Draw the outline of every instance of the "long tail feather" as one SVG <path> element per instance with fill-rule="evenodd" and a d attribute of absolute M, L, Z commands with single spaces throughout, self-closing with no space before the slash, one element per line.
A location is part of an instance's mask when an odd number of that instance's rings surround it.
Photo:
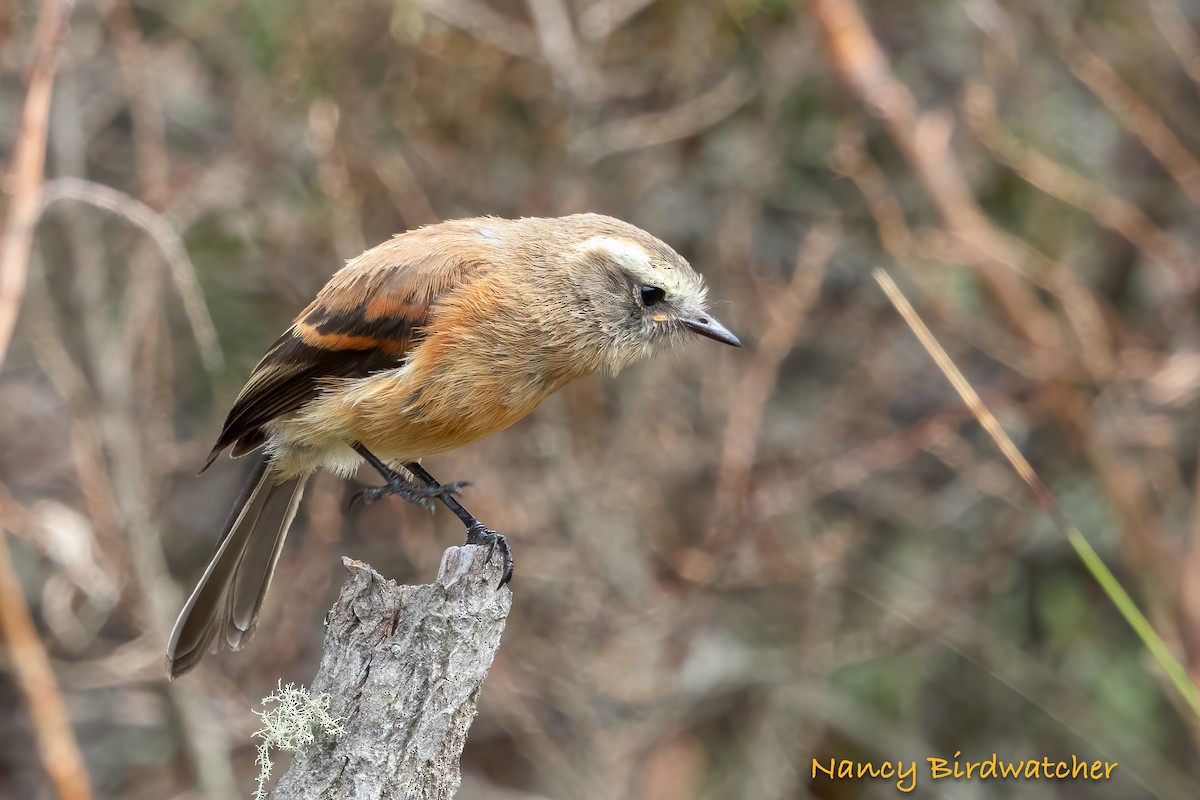
<path fill-rule="evenodd" d="M 251 639 L 283 545 L 299 504 L 305 482 L 303 478 L 280 480 L 271 472 L 269 462 L 264 458 L 249 480 L 226 526 L 218 550 L 180 614 L 173 631 L 167 651 L 168 672 L 173 679 L 192 669 L 208 651 L 215 652 L 221 649 L 238 650 Z"/>

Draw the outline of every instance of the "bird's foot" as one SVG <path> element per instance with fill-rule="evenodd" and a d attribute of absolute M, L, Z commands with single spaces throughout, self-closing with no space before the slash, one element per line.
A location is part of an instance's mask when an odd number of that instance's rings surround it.
<path fill-rule="evenodd" d="M 487 528 L 481 523 L 477 521 L 467 530 L 466 544 L 484 546 L 489 547 L 487 558 L 489 563 L 498 550 L 501 556 L 503 565 L 503 573 L 497 588 L 502 587 L 511 580 L 513 574 L 514 562 L 510 547 L 505 536 L 493 530 Z"/>
<path fill-rule="evenodd" d="M 406 480 L 398 475 L 393 475 L 385 485 L 366 488 L 352 496 L 349 505 L 350 510 L 360 501 L 365 505 L 369 505 L 384 497 L 394 495 L 434 512 L 435 507 L 433 500 L 439 498 L 454 498 L 465 488 L 472 484 L 465 481 L 433 486 L 423 486 Z"/>

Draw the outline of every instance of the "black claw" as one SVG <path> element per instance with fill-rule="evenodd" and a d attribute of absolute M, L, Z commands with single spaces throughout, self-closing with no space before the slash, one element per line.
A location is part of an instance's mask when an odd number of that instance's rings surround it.
<path fill-rule="evenodd" d="M 408 480 L 388 466 L 357 441 L 351 445 L 387 482 L 384 486 L 367 488 L 351 497 L 347 507 L 349 511 L 360 499 L 365 505 L 392 494 L 398 495 L 409 501 L 433 510 L 433 499 L 438 499 L 456 515 L 467 528 L 467 544 L 488 546 L 488 562 L 499 551 L 503 560 L 503 573 L 497 589 L 510 582 L 513 574 L 514 564 L 511 550 L 504 536 L 487 528 L 466 509 L 457 499 L 458 492 L 473 484 L 464 481 L 441 485 L 418 461 L 404 464 L 406 470 L 426 485 L 422 486 Z"/>
<path fill-rule="evenodd" d="M 511 550 L 505 536 L 486 527 L 481 523 L 477 522 L 468 528 L 466 544 L 482 546 L 488 546 L 488 558 L 489 563 L 498 550 L 503 560 L 503 573 L 497 589 L 510 582 L 514 568 L 514 561 Z"/>

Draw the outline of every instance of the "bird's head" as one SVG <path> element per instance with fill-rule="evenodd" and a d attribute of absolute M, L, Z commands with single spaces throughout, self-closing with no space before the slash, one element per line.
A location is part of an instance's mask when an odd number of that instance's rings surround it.
<path fill-rule="evenodd" d="M 598 214 L 580 214 L 554 220 L 558 228 L 547 243 L 556 251 L 557 273 L 570 281 L 573 290 L 564 293 L 562 307 L 571 328 L 579 331 L 581 344 L 586 341 L 599 348 L 602 365 L 614 373 L 660 349 L 698 335 L 740 348 L 740 340 L 711 314 L 706 303 L 706 289 L 701 276 L 681 256 L 663 242 L 635 226 Z"/>

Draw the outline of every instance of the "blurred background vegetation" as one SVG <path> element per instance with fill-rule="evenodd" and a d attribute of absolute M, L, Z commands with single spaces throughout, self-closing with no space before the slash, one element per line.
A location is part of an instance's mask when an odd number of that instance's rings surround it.
<path fill-rule="evenodd" d="M 719 316 L 748 343 L 741 352 L 699 344 L 621 375 L 573 384 L 507 433 L 428 463 L 443 480 L 473 479 L 467 505 L 510 537 L 519 563 L 511 618 L 465 752 L 463 799 L 892 798 L 892 782 L 812 780 L 812 758 L 1101 758 L 1120 763 L 1112 782 L 922 782 L 916 795 L 956 798 L 1200 798 L 1200 725 L 887 303 L 869 269 L 887 267 L 1192 675 L 1200 677 L 1200 520 L 1197 515 L 1197 396 L 1200 392 L 1200 3 L 1188 0 L 397 0 L 390 2 L 302 0 L 80 0 L 71 11 L 53 82 L 43 186 L 19 322 L 0 375 L 0 515 L 20 587 L 6 586 L 5 612 L 28 604 L 87 771 L 67 776 L 72 736 L 58 729 L 48 760 L 37 748 L 53 684 L 23 692 L 14 667 L 30 650 L 0 648 L 0 795 L 13 798 L 230 798 L 251 792 L 256 703 L 280 681 L 308 682 L 319 658 L 323 617 L 343 577 L 337 557 L 346 553 L 403 582 L 426 582 L 461 530 L 453 518 L 388 501 L 343 517 L 344 482 L 323 475 L 311 486 L 254 643 L 168 685 L 162 657 L 172 619 L 209 558 L 244 465 L 225 459 L 195 479 L 229 404 L 261 353 L 343 260 L 399 231 L 455 216 L 612 213 L 669 241 L 707 276 Z M 0 137 L 8 161 L 18 141 L 37 22 L 57 1 L 0 3 Z"/>

